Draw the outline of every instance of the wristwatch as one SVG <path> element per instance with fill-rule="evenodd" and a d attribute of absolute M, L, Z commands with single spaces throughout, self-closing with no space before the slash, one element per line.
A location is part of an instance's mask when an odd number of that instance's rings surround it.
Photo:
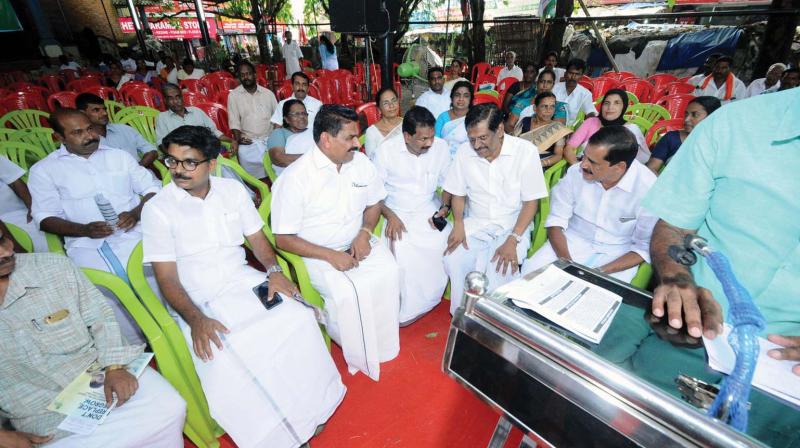
<path fill-rule="evenodd" d="M 509 236 L 514 238 L 518 245 L 522 240 L 522 236 L 516 233 L 512 232 Z"/>
<path fill-rule="evenodd" d="M 274 264 L 267 269 L 266 274 L 267 277 L 274 273 L 282 273 L 283 271 L 279 264 Z"/>
<path fill-rule="evenodd" d="M 107 372 L 115 370 L 121 370 L 126 368 L 126 366 L 125 365 L 117 364 L 114 364 L 107 366 L 103 369 Z"/>

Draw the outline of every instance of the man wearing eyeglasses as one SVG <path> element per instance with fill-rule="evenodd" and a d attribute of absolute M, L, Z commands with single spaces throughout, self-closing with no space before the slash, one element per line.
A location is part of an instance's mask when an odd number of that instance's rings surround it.
<path fill-rule="evenodd" d="M 220 146 L 212 132 L 200 126 L 182 126 L 164 137 L 165 164 L 170 170 L 172 181 L 146 205 L 142 213 L 144 263 L 152 263 L 160 289 L 179 317 L 178 321 L 187 343 L 192 346 L 193 359 L 213 416 L 239 446 L 289 447 L 302 445 L 313 435 L 318 425 L 323 424 L 342 400 L 345 389 L 325 345 L 312 310 L 303 305 L 297 287 L 286 277 L 277 263 L 274 251 L 262 230 L 264 224 L 243 186 L 234 180 L 209 176 L 215 170 Z M 258 271 L 247 264 L 243 247 L 245 239 L 267 273 Z"/>
<path fill-rule="evenodd" d="M 301 71 L 293 73 L 291 78 L 293 94 L 289 97 L 280 101 L 277 106 L 270 120 L 276 128 L 282 127 L 284 123 L 283 116 L 283 104 L 289 100 L 294 99 L 302 101 L 305 106 L 308 117 L 308 123 L 313 124 L 316 115 L 322 105 L 321 101 L 313 97 L 308 94 L 309 86 L 309 77 Z"/>
<path fill-rule="evenodd" d="M 99 144 L 100 138 L 88 117 L 76 109 L 61 109 L 52 113 L 49 120 L 55 136 L 62 146 L 31 167 L 28 184 L 32 199 L 32 215 L 41 230 L 64 237 L 67 255 L 79 266 L 107 271 L 127 280 L 126 270 L 129 256 L 141 239 L 140 212 L 145 202 L 160 189 L 160 182 L 127 152 Z M 145 342 L 137 325 L 112 295 L 108 299 L 120 324 L 123 336 L 131 343 Z M 98 203 L 106 200 L 118 217 L 118 223 L 105 219 Z"/>

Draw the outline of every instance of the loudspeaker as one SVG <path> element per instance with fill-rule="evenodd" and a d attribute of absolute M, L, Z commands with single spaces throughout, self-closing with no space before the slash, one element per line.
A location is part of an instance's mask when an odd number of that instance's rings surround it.
<path fill-rule="evenodd" d="M 336 32 L 360 35 L 381 34 L 397 28 L 400 7 L 399 0 L 330 0 L 329 6 L 331 29 Z M 384 3 L 388 13 L 381 8 Z"/>

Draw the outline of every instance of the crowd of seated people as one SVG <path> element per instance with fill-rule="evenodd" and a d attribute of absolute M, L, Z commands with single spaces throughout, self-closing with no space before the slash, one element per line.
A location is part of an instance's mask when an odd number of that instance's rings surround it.
<path fill-rule="evenodd" d="M 186 59 L 179 70 L 171 56 L 162 53 L 155 68 L 130 55 L 108 63 L 108 82 L 118 87 L 131 80 L 152 81 L 160 76 L 166 107 L 156 118 L 154 146 L 130 126 L 110 122 L 103 98 L 85 92 L 77 97 L 76 106 L 51 112 L 48 123 L 60 146 L 26 171 L 0 156 L 0 335 L 4 335 L 0 361 L 0 409 L 9 429 L 0 429 L 0 446 L 181 446 L 186 405 L 174 387 L 149 368 L 138 380 L 124 369 L 149 342 L 113 292 L 96 289 L 81 272 L 81 267 L 104 271 L 128 281 L 128 260 L 141 244 L 147 284 L 178 324 L 213 417 L 239 447 L 299 447 L 313 438 L 347 395 L 318 324 L 342 350 L 348 371 L 379 381 L 383 365 L 400 353 L 400 327 L 411 325 L 439 304 L 449 282 L 451 315 L 461 306 L 466 273 L 483 271 L 493 289 L 560 258 L 572 260 L 630 283 L 644 263 L 652 263 L 657 273 L 652 311 L 694 335 L 716 336 L 726 304 L 721 290 L 705 273 L 674 263 L 665 253 L 678 236 L 696 232 L 726 247 L 735 267 L 746 263 L 756 251 L 766 262 L 741 276 L 745 285 L 763 292 L 758 297 L 772 340 L 789 348 L 770 352 L 770 357 L 798 359 L 800 312 L 790 298 L 796 291 L 800 208 L 791 196 L 799 187 L 798 69 L 775 65 L 748 89 L 732 73 L 732 59 L 717 56 L 695 80 L 696 96 L 684 109 L 683 125 L 652 142 L 631 118 L 628 91 L 616 87 L 603 93 L 596 108 L 591 91 L 580 84 L 586 63 L 571 59 L 562 70 L 555 54 L 548 54 L 540 71 L 535 64 L 516 65 L 514 52 L 507 52 L 499 77 L 519 79 L 505 102 L 473 104 L 478 87 L 461 76 L 463 63 L 457 59 L 447 74 L 437 66 L 427 72 L 430 88 L 404 113 L 397 90 L 383 87 L 373 98 L 381 116 L 364 129 L 353 107 L 323 103 L 309 93 L 309 76 L 301 70 L 289 74 L 293 95 L 278 102 L 273 91 L 256 83 L 256 67 L 244 60 L 234 68 L 240 83 L 227 98 L 229 137 L 199 108 L 185 105 L 180 80 L 201 78 L 205 73 Z M 45 409 L 63 387 L 91 365 L 106 371 L 105 394 L 119 406 L 93 435 L 77 435 L 56 428 L 63 417 Z M 324 303 L 310 304 L 279 262 L 280 253 L 295 254 Z M 640 367 L 658 357 L 661 341 L 646 339 L 636 354 Z M 25 253 L 12 237 L 11 224 L 32 236 L 34 253 Z M 254 182 L 220 169 L 225 156 L 235 160 Z M 63 240 L 66 257 L 49 253 L 44 231 Z M 531 247 L 536 214 L 548 240 L 539 247 Z M 118 214 L 118 222 L 109 223 L 99 203 L 106 201 Z M 247 186 L 264 181 L 270 195 L 257 197 Z M 667 381 L 665 372 L 648 370 L 654 381 Z M 549 213 L 541 216 L 540 201 L 549 197 Z M 166 176 L 152 168 L 157 160 L 169 170 Z M 702 363 L 693 358 L 674 363 Z"/>

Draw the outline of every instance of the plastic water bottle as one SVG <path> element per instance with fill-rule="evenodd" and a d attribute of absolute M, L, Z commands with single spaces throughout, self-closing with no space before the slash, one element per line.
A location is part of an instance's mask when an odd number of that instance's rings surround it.
<path fill-rule="evenodd" d="M 108 225 L 115 229 L 116 229 L 119 219 L 118 215 L 111 204 L 108 200 L 102 193 L 97 193 L 94 198 L 97 205 L 104 219 Z"/>

